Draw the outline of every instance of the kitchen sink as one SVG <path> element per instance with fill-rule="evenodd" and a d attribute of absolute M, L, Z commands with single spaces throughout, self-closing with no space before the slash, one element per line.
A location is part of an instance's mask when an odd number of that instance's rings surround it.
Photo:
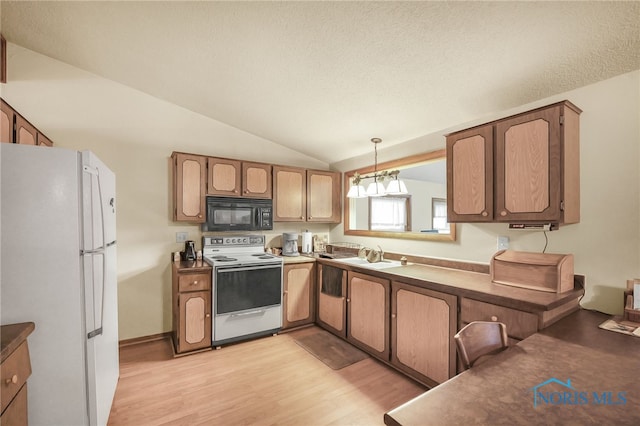
<path fill-rule="evenodd" d="M 383 260 L 379 262 L 371 263 L 365 259 L 356 257 L 349 258 L 344 258 L 334 259 L 335 261 L 347 264 L 353 265 L 360 266 L 373 269 L 384 269 L 388 268 L 401 266 L 400 261 L 394 260 Z"/>

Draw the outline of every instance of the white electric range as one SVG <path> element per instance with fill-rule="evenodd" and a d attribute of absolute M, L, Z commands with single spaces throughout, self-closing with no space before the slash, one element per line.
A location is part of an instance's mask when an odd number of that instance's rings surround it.
<path fill-rule="evenodd" d="M 212 346 L 218 347 L 223 344 L 275 333 L 282 327 L 282 281 L 283 259 L 264 252 L 266 238 L 262 235 L 221 235 L 203 237 L 203 260 L 213 267 L 212 280 Z"/>

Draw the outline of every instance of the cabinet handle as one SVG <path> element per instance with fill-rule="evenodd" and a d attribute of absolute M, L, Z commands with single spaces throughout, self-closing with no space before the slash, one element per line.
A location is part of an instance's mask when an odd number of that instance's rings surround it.
<path fill-rule="evenodd" d="M 498 317 L 496 316 L 491 316 L 491 321 L 496 322 L 498 321 Z"/>
<path fill-rule="evenodd" d="M 346 300 L 347 303 L 350 303 L 350 299 L 348 297 Z"/>
<path fill-rule="evenodd" d="M 483 217 L 487 217 L 488 215 L 489 214 L 485 211 L 483 211 L 482 214 Z"/>
<path fill-rule="evenodd" d="M 283 294 L 283 295 L 287 295 L 288 293 L 288 291 L 284 291 Z"/>
<path fill-rule="evenodd" d="M 194 281 L 190 284 L 193 285 L 197 285 L 198 283 L 197 279 L 196 281 Z"/>
<path fill-rule="evenodd" d="M 391 318 L 396 318 L 397 316 L 397 314 L 396 313 L 392 313 L 391 316 Z"/>
<path fill-rule="evenodd" d="M 18 382 L 18 376 L 14 374 L 11 378 L 7 378 L 5 381 L 6 384 L 8 385 L 12 383 L 15 384 Z"/>
<path fill-rule="evenodd" d="M 202 218 L 202 215 L 200 214 L 196 217 L 201 218 Z"/>
<path fill-rule="evenodd" d="M 211 317 L 210 316 L 210 314 L 208 313 L 204 316 L 207 318 Z"/>
<path fill-rule="evenodd" d="M 504 210 L 500 212 L 500 215 L 504 217 L 505 216 L 507 215 L 507 212 Z"/>

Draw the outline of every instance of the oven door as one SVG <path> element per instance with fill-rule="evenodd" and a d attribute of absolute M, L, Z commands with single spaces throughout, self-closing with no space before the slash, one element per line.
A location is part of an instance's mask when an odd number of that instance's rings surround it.
<path fill-rule="evenodd" d="M 243 265 L 216 267 L 213 280 L 213 340 L 215 344 L 265 332 L 271 332 L 280 328 L 282 324 L 282 263 L 277 264 Z"/>

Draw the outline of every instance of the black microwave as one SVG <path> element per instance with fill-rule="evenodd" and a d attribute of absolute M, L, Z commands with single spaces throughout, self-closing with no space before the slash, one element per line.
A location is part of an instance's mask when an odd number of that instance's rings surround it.
<path fill-rule="evenodd" d="M 206 221 L 202 226 L 202 231 L 250 231 L 273 230 L 273 207 L 271 199 L 256 199 L 224 197 L 206 197 Z"/>

